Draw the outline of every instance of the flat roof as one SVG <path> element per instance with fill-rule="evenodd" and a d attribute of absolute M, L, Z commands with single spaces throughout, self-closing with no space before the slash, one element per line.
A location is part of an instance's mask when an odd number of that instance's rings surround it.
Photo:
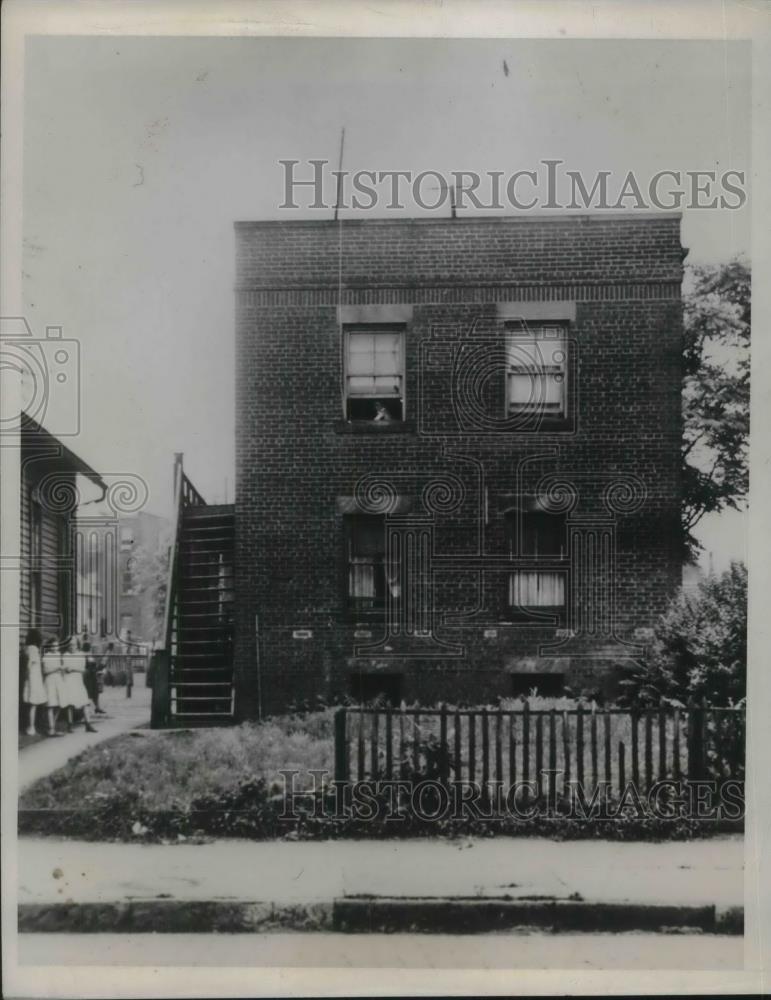
<path fill-rule="evenodd" d="M 684 214 L 680 211 L 660 211 L 650 210 L 628 211 L 608 211 L 596 210 L 589 212 L 557 212 L 546 214 L 503 215 L 499 214 L 450 217 L 445 215 L 362 218 L 323 218 L 240 220 L 234 222 L 234 227 L 279 227 L 289 225 L 327 226 L 352 225 L 421 225 L 441 223 L 452 225 L 496 224 L 501 225 L 528 223 L 563 223 L 567 222 L 586 223 L 608 221 L 645 222 L 650 221 L 681 221 Z"/>

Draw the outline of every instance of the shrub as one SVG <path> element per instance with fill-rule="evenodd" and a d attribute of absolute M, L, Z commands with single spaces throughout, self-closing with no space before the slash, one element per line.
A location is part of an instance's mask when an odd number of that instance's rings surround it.
<path fill-rule="evenodd" d="M 621 704 L 642 708 L 657 704 L 661 700 L 684 704 L 690 697 L 717 706 L 735 705 L 746 697 L 747 571 L 743 564 L 735 562 L 720 576 L 711 576 L 700 583 L 695 594 L 691 596 L 681 588 L 656 626 L 654 642 L 650 654 L 643 663 L 629 669 L 621 683 Z"/>

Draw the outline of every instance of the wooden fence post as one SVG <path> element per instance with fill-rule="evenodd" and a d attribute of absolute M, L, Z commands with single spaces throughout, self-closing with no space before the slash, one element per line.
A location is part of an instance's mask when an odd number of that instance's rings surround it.
<path fill-rule="evenodd" d="M 474 782 L 476 770 L 476 714 L 472 711 L 468 714 L 469 738 L 469 751 L 468 778 L 469 782 Z"/>
<path fill-rule="evenodd" d="M 358 716 L 359 722 L 359 726 L 357 744 L 357 780 L 362 781 L 365 777 L 365 754 L 364 731 L 364 718 L 363 711 L 360 710 Z"/>
<path fill-rule="evenodd" d="M 337 709 L 334 715 L 335 753 L 335 782 L 348 782 L 349 777 L 348 766 L 348 751 L 346 719 L 348 714 L 345 707 Z"/>
<path fill-rule="evenodd" d="M 420 715 L 416 712 L 413 718 L 413 769 L 416 774 L 419 774 L 420 770 Z"/>
<path fill-rule="evenodd" d="M 638 716 L 636 711 L 630 712 L 631 736 L 631 754 L 632 780 L 637 791 L 640 792 L 639 755 L 638 730 Z"/>
<path fill-rule="evenodd" d="M 509 781 L 511 787 L 516 783 L 516 776 L 517 772 L 516 763 L 516 758 L 515 713 L 511 712 L 509 715 Z"/>
<path fill-rule="evenodd" d="M 543 759 L 543 718 L 539 711 L 536 717 L 535 742 L 535 776 L 536 794 L 539 800 L 543 794 L 542 783 Z"/>
<path fill-rule="evenodd" d="M 709 728 L 708 724 L 711 713 L 709 709 L 706 697 L 702 697 L 701 704 L 700 748 L 700 763 L 701 777 L 706 778 L 709 776 L 708 771 L 708 735 Z"/>
<path fill-rule="evenodd" d="M 592 771 L 593 787 L 596 788 L 599 780 L 598 767 L 597 723 L 596 708 L 596 703 L 593 699 L 591 709 L 590 732 L 590 738 L 592 765 Z"/>
<path fill-rule="evenodd" d="M 456 709 L 454 715 L 454 750 L 455 772 L 454 778 L 457 782 L 461 780 L 462 763 L 461 722 L 460 712 Z"/>
<path fill-rule="evenodd" d="M 370 734 L 371 756 L 371 772 L 370 776 L 373 781 L 377 781 L 379 777 L 379 711 L 376 707 L 372 712 L 371 717 L 371 730 Z"/>
<path fill-rule="evenodd" d="M 440 779 L 443 784 L 447 784 L 449 777 L 449 752 L 447 736 L 447 710 L 446 706 L 443 702 L 440 706 Z"/>
<path fill-rule="evenodd" d="M 564 768 L 563 793 L 567 795 L 569 786 L 571 779 L 571 759 L 570 736 L 569 717 L 567 711 L 563 711 L 563 723 L 562 727 L 563 745 Z"/>
<path fill-rule="evenodd" d="M 625 746 L 623 741 L 619 741 L 618 748 L 618 781 L 619 793 L 622 797 L 626 786 L 625 767 Z"/>
<path fill-rule="evenodd" d="M 661 781 L 665 780 L 667 776 L 666 753 L 666 739 L 667 721 L 666 706 L 662 697 L 659 704 L 658 723 L 658 780 Z"/>
<path fill-rule="evenodd" d="M 549 787 L 548 794 L 550 815 L 554 810 L 556 804 L 557 772 L 557 751 L 556 728 L 556 710 L 552 708 L 549 715 Z"/>
<path fill-rule="evenodd" d="M 607 791 L 610 792 L 611 786 L 612 771 L 611 766 L 611 748 L 610 713 L 606 710 L 604 714 L 604 770 L 605 782 L 607 786 Z"/>
<path fill-rule="evenodd" d="M 688 700 L 688 779 L 694 781 L 702 778 L 703 709 L 695 704 L 692 698 Z"/>
<path fill-rule="evenodd" d="M 523 703 L 522 724 L 523 761 L 522 765 L 523 781 L 525 788 L 523 795 L 526 802 L 529 797 L 529 791 L 527 787 L 530 777 L 530 714 L 529 703 L 526 698 Z"/>
<path fill-rule="evenodd" d="M 652 742 L 652 716 L 649 708 L 645 713 L 645 769 L 646 791 L 649 791 L 653 783 Z"/>
<path fill-rule="evenodd" d="M 583 719 L 584 711 L 582 702 L 578 702 L 576 717 L 576 774 L 577 780 L 583 787 L 584 775 L 584 726 Z"/>
<path fill-rule="evenodd" d="M 502 736 L 502 713 L 500 709 L 496 712 L 495 733 L 495 780 L 499 788 L 503 785 L 503 759 Z"/>
<path fill-rule="evenodd" d="M 392 743 L 393 738 L 392 727 L 392 710 L 390 705 L 386 708 L 385 723 L 385 738 L 386 742 L 385 753 L 385 775 L 387 780 L 391 780 L 393 776 L 393 766 Z"/>
<path fill-rule="evenodd" d="M 489 735 L 488 714 L 486 708 L 482 708 L 481 713 L 482 739 L 482 795 L 483 801 L 487 801 L 489 792 Z"/>
<path fill-rule="evenodd" d="M 171 716 L 170 658 L 169 653 L 165 650 L 158 650 L 153 655 L 153 662 L 152 667 L 153 679 L 151 697 L 151 728 L 155 729 L 164 728 L 170 724 Z"/>
<path fill-rule="evenodd" d="M 399 718 L 399 778 L 404 779 L 406 775 L 407 755 L 405 737 L 405 719 L 406 705 L 403 700 L 400 705 Z"/>

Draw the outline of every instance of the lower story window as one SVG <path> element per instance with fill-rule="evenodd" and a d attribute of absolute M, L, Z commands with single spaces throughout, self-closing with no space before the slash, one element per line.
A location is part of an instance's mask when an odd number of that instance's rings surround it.
<path fill-rule="evenodd" d="M 400 674 L 359 673 L 350 675 L 350 695 L 358 704 L 365 704 L 373 702 L 396 706 L 400 704 L 402 697 L 402 681 L 404 677 Z"/>
<path fill-rule="evenodd" d="M 509 581 L 509 604 L 514 607 L 565 607 L 565 574 L 558 572 L 537 570 L 533 571 L 528 570 L 511 573 Z"/>
<path fill-rule="evenodd" d="M 388 594 L 394 599 L 398 599 L 400 592 L 400 567 L 398 558 L 388 559 L 386 553 L 386 532 L 385 515 L 354 515 L 346 518 L 347 551 L 348 603 L 350 607 L 362 610 L 384 608 Z"/>
<path fill-rule="evenodd" d="M 542 697 L 560 697 L 564 691 L 564 675 L 559 673 L 518 673 L 511 676 L 512 683 L 511 692 L 512 696 L 517 697 L 536 695 Z"/>

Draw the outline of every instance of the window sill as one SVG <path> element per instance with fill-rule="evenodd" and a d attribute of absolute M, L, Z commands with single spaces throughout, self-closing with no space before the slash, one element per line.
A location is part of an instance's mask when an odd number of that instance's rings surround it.
<path fill-rule="evenodd" d="M 565 605 L 549 606 L 513 606 L 509 605 L 507 610 L 510 622 L 518 624 L 526 623 L 542 625 L 547 628 L 564 628 L 564 621 L 566 613 Z"/>
<path fill-rule="evenodd" d="M 370 434 L 375 435 L 386 434 L 406 434 L 415 432 L 416 426 L 414 421 L 392 421 L 388 422 L 352 421 L 338 420 L 333 427 L 336 434 Z"/>
<path fill-rule="evenodd" d="M 508 415 L 509 419 L 516 418 L 522 419 L 521 426 L 517 426 L 515 433 L 562 432 L 573 430 L 573 423 L 572 419 L 566 417 L 544 416 L 539 417 L 535 414 L 531 419 L 525 420 L 522 414 L 511 411 Z"/>

